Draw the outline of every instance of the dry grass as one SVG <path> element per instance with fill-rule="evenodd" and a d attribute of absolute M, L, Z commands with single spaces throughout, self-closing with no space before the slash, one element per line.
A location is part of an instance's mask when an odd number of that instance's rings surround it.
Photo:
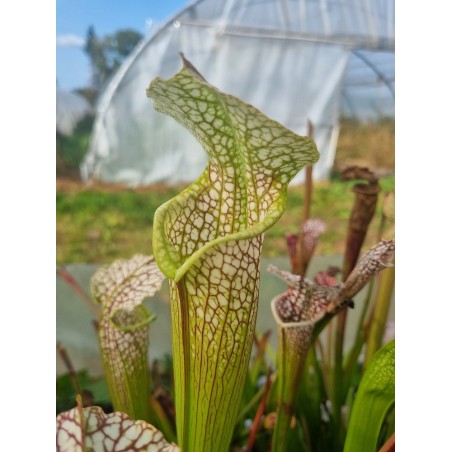
<path fill-rule="evenodd" d="M 354 165 L 369 167 L 381 175 L 393 174 L 395 165 L 395 125 L 394 120 L 390 119 L 381 120 L 379 123 L 361 124 L 356 121 L 343 119 L 341 122 L 341 127 L 335 160 L 334 168 L 339 171 L 347 166 Z"/>

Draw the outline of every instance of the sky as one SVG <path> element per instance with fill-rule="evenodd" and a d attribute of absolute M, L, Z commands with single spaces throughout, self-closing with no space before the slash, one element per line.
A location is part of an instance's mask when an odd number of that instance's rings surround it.
<path fill-rule="evenodd" d="M 189 0 L 134 0 L 127 2 L 123 0 L 56 0 L 56 80 L 60 89 L 72 90 L 89 85 L 91 72 L 88 57 L 83 51 L 87 30 L 90 25 L 94 26 L 96 34 L 101 37 L 107 34 L 111 34 L 121 29 L 130 28 L 135 30 L 144 35 L 148 34 L 151 27 L 170 17 L 191 1 Z"/>

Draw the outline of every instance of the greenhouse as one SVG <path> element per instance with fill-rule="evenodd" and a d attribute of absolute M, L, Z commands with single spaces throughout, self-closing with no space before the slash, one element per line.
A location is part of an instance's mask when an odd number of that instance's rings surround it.
<path fill-rule="evenodd" d="M 309 120 L 312 124 L 314 139 L 320 152 L 320 159 L 314 168 L 314 178 L 323 179 L 330 175 L 340 131 L 340 118 L 344 116 L 366 121 L 394 116 L 394 0 L 364 1 L 353 0 L 333 1 L 311 1 L 271 0 L 227 1 L 199 0 L 188 5 L 155 30 L 138 46 L 113 77 L 100 99 L 89 151 L 81 167 L 83 180 L 93 179 L 136 186 L 162 182 L 169 184 L 192 181 L 198 177 L 207 161 L 203 150 L 189 132 L 173 123 L 171 119 L 155 112 L 145 90 L 154 77 L 169 78 L 181 68 L 180 51 L 188 58 L 212 85 L 253 105 L 270 117 L 299 134 L 307 134 Z M 303 181 L 303 174 L 299 173 L 294 180 L 295 184 Z"/>
<path fill-rule="evenodd" d="M 92 114 L 92 108 L 86 99 L 83 97 L 74 93 L 57 88 L 56 93 L 56 132 L 67 137 L 72 134 L 77 123 L 85 117 Z"/>

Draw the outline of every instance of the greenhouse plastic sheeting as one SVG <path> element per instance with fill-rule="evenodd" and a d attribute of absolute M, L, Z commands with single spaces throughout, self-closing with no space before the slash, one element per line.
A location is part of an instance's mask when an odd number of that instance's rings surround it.
<path fill-rule="evenodd" d="M 56 93 L 56 131 L 61 134 L 67 136 L 71 135 L 78 122 L 86 116 L 92 114 L 93 112 L 92 108 L 85 98 L 77 94 L 62 90 L 57 88 Z"/>
<path fill-rule="evenodd" d="M 393 1 L 289 1 L 219 1 L 205 0 L 196 2 L 179 12 L 139 45 L 110 82 L 100 101 L 89 152 L 82 166 L 82 177 L 135 185 L 163 182 L 170 184 L 193 181 L 200 175 L 206 163 L 205 153 L 193 136 L 171 118 L 155 112 L 144 91 L 155 76 L 169 78 L 181 69 L 180 51 L 184 54 L 212 85 L 251 104 L 296 133 L 306 135 L 308 119 L 313 123 L 313 135 L 322 157 L 314 168 L 314 178 L 327 178 L 333 165 L 341 112 L 365 119 L 371 119 L 377 115 L 392 115 L 394 99 L 394 73 L 393 54 L 394 44 Z M 301 182 L 303 177 L 300 172 L 293 182 Z"/>

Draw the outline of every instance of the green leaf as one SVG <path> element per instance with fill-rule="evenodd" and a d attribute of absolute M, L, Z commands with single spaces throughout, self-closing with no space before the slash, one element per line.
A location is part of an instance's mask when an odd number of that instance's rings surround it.
<path fill-rule="evenodd" d="M 77 394 L 76 388 L 74 385 L 73 378 L 69 372 L 56 377 L 56 408 L 57 414 L 63 411 L 65 411 L 74 407 Z M 83 369 L 76 373 L 75 377 L 81 389 L 86 389 L 91 390 L 90 386 L 92 382 L 86 369 Z M 104 400 L 99 399 L 95 399 L 100 402 Z"/>
<path fill-rule="evenodd" d="M 100 407 L 93 407 L 83 408 L 79 402 L 78 406 L 57 416 L 57 452 L 77 452 L 92 451 L 115 452 L 125 451 L 180 452 L 179 447 L 166 441 L 161 432 L 151 425 L 141 421 L 134 421 L 123 413 L 117 412 L 106 415 Z"/>
<path fill-rule="evenodd" d="M 110 402 L 110 398 L 107 385 L 105 378 L 94 378 L 89 376 L 87 370 L 84 369 L 76 373 L 75 376 L 82 392 L 87 391 L 92 394 L 95 404 L 104 404 Z M 61 412 L 66 411 L 74 407 L 76 399 L 77 393 L 72 380 L 71 374 L 67 373 L 57 377 L 56 382 L 56 399 L 57 415 Z"/>
<path fill-rule="evenodd" d="M 99 342 L 108 385 L 114 409 L 126 413 L 135 419 L 149 419 L 149 384 L 147 356 L 148 352 L 148 327 L 153 318 L 152 314 L 141 304 L 144 298 L 153 296 L 156 291 L 160 289 L 164 276 L 159 270 L 152 256 L 135 255 L 131 260 L 116 260 L 112 265 L 98 269 L 91 279 L 91 289 L 95 301 L 101 305 L 101 312 L 99 320 Z"/>
<path fill-rule="evenodd" d="M 297 406 L 296 411 L 299 415 L 296 417 L 301 417 L 303 421 L 302 424 L 305 437 L 311 440 L 306 444 L 311 444 L 315 441 L 320 443 L 325 435 L 325 428 L 322 432 L 322 424 L 321 409 L 322 401 L 326 400 L 323 378 L 318 360 L 317 359 L 314 346 L 311 344 L 308 351 L 306 361 L 299 385 L 299 394 L 297 398 Z"/>
<path fill-rule="evenodd" d="M 375 451 L 381 428 L 387 413 L 394 406 L 395 400 L 395 341 L 393 340 L 375 354 L 359 386 L 355 402 L 354 402 L 345 443 L 344 452 L 348 452 Z"/>
<path fill-rule="evenodd" d="M 175 377 L 177 424 L 179 443 L 184 451 L 226 450 L 231 439 L 248 366 L 256 320 L 259 283 L 259 266 L 263 234 L 283 214 L 288 183 L 305 164 L 317 162 L 319 154 L 311 138 L 298 136 L 265 116 L 255 108 L 219 91 L 207 83 L 185 58 L 183 70 L 167 81 L 158 78 L 153 80 L 147 92 L 156 110 L 170 115 L 192 132 L 207 152 L 209 161 L 200 178 L 181 193 L 157 210 L 154 219 L 153 249 L 160 269 L 170 279 Z"/>
<path fill-rule="evenodd" d="M 100 404 L 110 403 L 110 397 L 107 382 L 105 378 L 100 378 L 86 385 L 86 386 L 83 388 L 92 393 L 94 402 L 95 405 Z"/>

